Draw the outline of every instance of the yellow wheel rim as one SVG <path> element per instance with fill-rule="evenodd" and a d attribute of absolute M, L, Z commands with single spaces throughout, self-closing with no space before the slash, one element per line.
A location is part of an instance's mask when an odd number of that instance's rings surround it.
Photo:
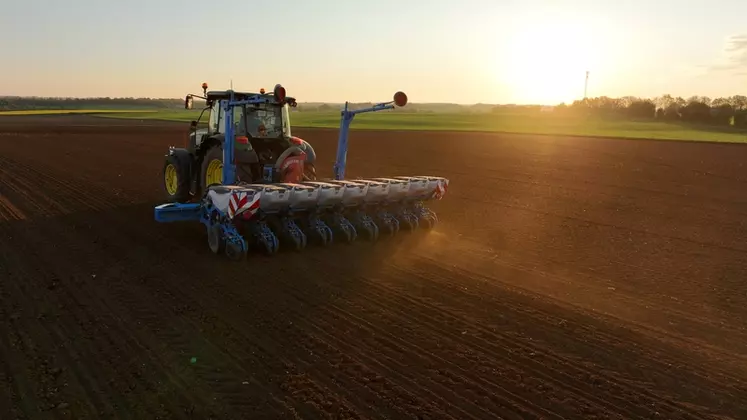
<path fill-rule="evenodd" d="M 206 181 L 207 185 L 216 184 L 222 184 L 222 173 L 223 165 L 221 161 L 217 159 L 213 159 L 208 165 L 206 172 Z"/>
<path fill-rule="evenodd" d="M 166 189 L 169 195 L 175 195 L 177 191 L 178 180 L 177 177 L 177 172 L 175 166 L 172 164 L 168 164 L 165 169 L 164 178 Z"/>

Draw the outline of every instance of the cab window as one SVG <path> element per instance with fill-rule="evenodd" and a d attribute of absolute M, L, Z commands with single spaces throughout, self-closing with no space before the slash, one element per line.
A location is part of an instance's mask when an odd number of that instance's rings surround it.
<path fill-rule="evenodd" d="M 233 117 L 234 131 L 235 135 L 246 135 L 246 126 L 244 118 L 243 106 L 234 106 L 233 109 Z"/>
<path fill-rule="evenodd" d="M 222 109 L 220 101 L 215 100 L 211 108 L 209 120 L 209 134 L 221 133 L 222 129 L 223 120 Z"/>

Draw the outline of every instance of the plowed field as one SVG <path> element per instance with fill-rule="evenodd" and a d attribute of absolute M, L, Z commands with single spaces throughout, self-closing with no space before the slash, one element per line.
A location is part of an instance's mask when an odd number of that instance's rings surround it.
<path fill-rule="evenodd" d="M 0 117 L 0 419 L 184 418 L 251 419 L 260 418 L 583 419 L 747 419 L 747 147 L 735 145 L 486 134 L 352 131 L 348 176 L 442 175 L 451 179 L 448 196 L 433 206 L 442 220 L 435 230 L 370 244 L 338 245 L 267 257 L 252 255 L 240 264 L 210 253 L 201 224 L 157 224 L 153 219 L 153 205 L 160 204 L 161 162 L 168 145 L 184 141 L 186 124 L 66 117 Z M 311 141 L 322 161 L 317 168 L 330 176 L 337 131 L 296 129 L 293 133 Z"/>

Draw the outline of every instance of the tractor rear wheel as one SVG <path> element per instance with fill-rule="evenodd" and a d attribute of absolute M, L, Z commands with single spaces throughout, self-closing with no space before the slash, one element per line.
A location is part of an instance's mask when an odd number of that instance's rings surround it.
<path fill-rule="evenodd" d="M 189 174 L 189 168 L 185 165 L 174 155 L 168 155 L 165 160 L 163 170 L 164 183 L 163 186 L 168 202 L 188 202 L 190 199 Z"/>
<path fill-rule="evenodd" d="M 304 180 L 309 181 L 316 181 L 317 177 L 315 167 L 312 163 L 305 162 L 304 165 Z"/>
<path fill-rule="evenodd" d="M 206 191 L 208 187 L 214 184 L 222 184 L 223 164 L 223 153 L 222 146 L 216 145 L 208 149 L 203 159 L 200 172 L 200 183 L 202 191 Z"/>

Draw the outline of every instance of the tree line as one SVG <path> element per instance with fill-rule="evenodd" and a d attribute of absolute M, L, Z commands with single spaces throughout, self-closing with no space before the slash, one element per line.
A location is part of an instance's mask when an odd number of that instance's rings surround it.
<path fill-rule="evenodd" d="M 184 104 L 183 99 L 136 98 L 131 97 L 119 98 L 102 97 L 94 98 L 66 98 L 44 97 L 0 97 L 0 111 L 25 110 L 51 110 L 96 109 L 160 109 L 183 108 Z"/>
<path fill-rule="evenodd" d="M 555 112 L 577 115 L 607 118 L 618 118 L 642 120 L 678 121 L 697 124 L 724 125 L 747 127 L 747 96 L 737 95 L 727 97 L 711 98 L 704 96 L 693 96 L 687 99 L 672 96 L 668 94 L 651 99 L 646 99 L 628 96 L 619 98 L 612 98 L 604 96 L 577 100 L 569 105 L 563 104 L 555 107 Z"/>
<path fill-rule="evenodd" d="M 616 119 L 678 121 L 689 123 L 715 125 L 727 125 L 745 128 L 747 124 L 747 96 L 737 95 L 712 99 L 705 96 L 693 96 L 687 99 L 666 94 L 652 99 L 628 96 L 617 98 L 602 96 L 577 100 L 569 104 L 561 104 L 552 108 L 555 114 L 608 119 Z M 131 97 L 117 98 L 104 97 L 94 98 L 24 97 L 7 97 L 0 97 L 0 111 L 25 110 L 104 109 L 182 109 L 184 104 L 183 99 L 159 98 L 135 98 Z M 507 108 L 526 110 L 544 108 L 539 106 L 499 105 L 477 104 L 473 105 L 443 104 L 410 104 L 397 112 L 492 112 L 505 112 Z M 301 103 L 296 110 L 302 112 L 337 112 L 343 104 L 309 103 Z M 350 109 L 356 109 L 373 105 L 372 103 L 350 103 Z M 196 101 L 195 107 L 201 106 Z"/>

